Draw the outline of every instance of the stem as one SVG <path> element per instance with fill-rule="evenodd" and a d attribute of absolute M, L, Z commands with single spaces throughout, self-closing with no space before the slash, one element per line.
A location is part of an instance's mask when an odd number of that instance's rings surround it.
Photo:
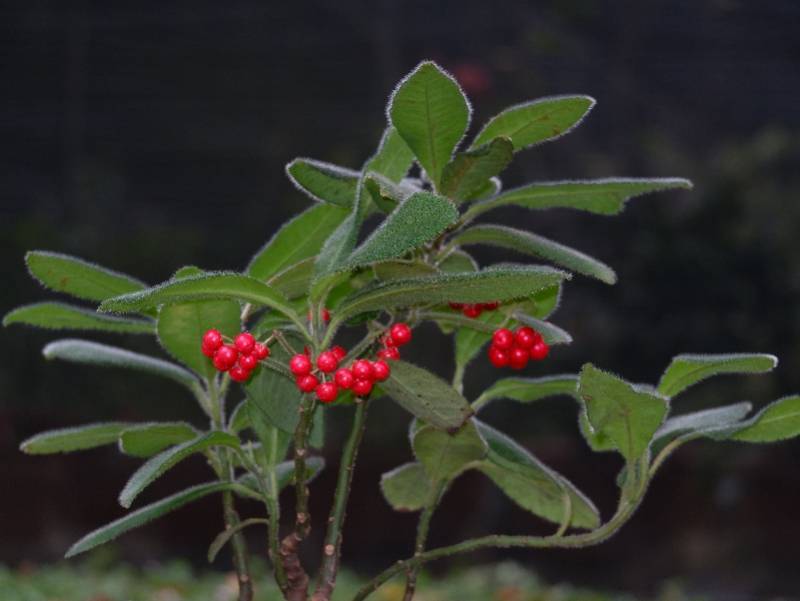
<path fill-rule="evenodd" d="M 443 480 L 434 485 L 426 504 L 424 507 L 419 519 L 414 550 L 414 557 L 418 556 L 424 552 L 429 530 L 431 519 L 447 486 L 447 482 Z M 416 588 L 417 578 L 420 566 L 418 565 L 410 568 L 407 575 L 405 591 L 403 601 L 412 601 Z"/>
<path fill-rule="evenodd" d="M 345 518 L 347 504 L 352 484 L 355 462 L 365 429 L 367 409 L 367 402 L 361 399 L 357 399 L 355 412 L 350 433 L 343 450 L 334 498 L 334 503 L 329 517 L 322 563 L 315 592 L 311 601 L 327 601 L 331 598 L 335 585 L 339 562 L 342 540 L 342 528 Z"/>

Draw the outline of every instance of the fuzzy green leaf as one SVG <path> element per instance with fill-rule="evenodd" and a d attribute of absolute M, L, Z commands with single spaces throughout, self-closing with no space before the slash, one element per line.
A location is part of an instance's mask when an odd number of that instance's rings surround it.
<path fill-rule="evenodd" d="M 411 462 L 402 465 L 382 475 L 380 485 L 383 496 L 395 511 L 413 512 L 421 510 L 427 501 L 431 493 L 432 485 L 428 476 L 422 464 L 417 462 Z"/>
<path fill-rule="evenodd" d="M 389 261 L 374 265 L 374 273 L 376 278 L 383 281 L 402 279 L 407 279 L 417 277 L 426 277 L 436 275 L 438 270 L 426 263 L 420 261 L 403 260 Z"/>
<path fill-rule="evenodd" d="M 20 450 L 27 454 L 37 455 L 42 454 L 64 453 L 90 449 L 110 444 L 116 443 L 121 432 L 132 425 L 123 421 L 91 424 L 75 427 L 46 431 L 29 438 L 20 444 Z"/>
<path fill-rule="evenodd" d="M 447 383 L 427 370 L 403 361 L 396 361 L 392 363 L 391 377 L 380 385 L 385 393 L 405 409 L 418 418 L 438 428 L 450 430 L 458 429 L 472 415 L 472 410 L 466 399 Z"/>
<path fill-rule="evenodd" d="M 432 62 L 423 62 L 400 82 L 391 97 L 387 111 L 392 124 L 409 147 L 436 187 L 440 184 L 442 173 L 451 156 L 454 149 L 463 136 L 469 124 L 471 110 L 468 102 L 456 81 Z"/>
<path fill-rule="evenodd" d="M 329 203 L 346 208 L 352 207 L 356 193 L 360 173 L 352 170 L 328 163 L 304 158 L 296 158 L 286 166 L 286 170 L 288 177 L 297 188 L 316 201 Z"/>
<path fill-rule="evenodd" d="M 579 251 L 532 233 L 500 225 L 477 225 L 461 231 L 451 241 L 462 246 L 467 246 L 473 244 L 484 244 L 511 250 L 541 258 L 551 262 L 560 267 L 588 276 L 596 278 L 608 284 L 614 284 L 617 280 L 615 272 L 607 265 Z"/>
<path fill-rule="evenodd" d="M 223 446 L 235 449 L 239 449 L 239 439 L 235 436 L 219 431 L 211 431 L 180 444 L 169 448 L 154 456 L 142 465 L 130 478 L 119 495 L 119 502 L 124 508 L 129 508 L 137 496 L 148 486 L 167 471 L 183 460 L 194 454 L 203 452 L 212 447 Z"/>
<path fill-rule="evenodd" d="M 473 149 L 499 136 L 506 136 L 512 140 L 514 152 L 563 136 L 577 126 L 594 106 L 595 100 L 588 96 L 557 96 L 544 98 L 510 107 L 491 119 L 478 134 L 472 144 Z"/>
<path fill-rule="evenodd" d="M 144 507 L 89 533 L 73 545 L 67 552 L 65 557 L 69 558 L 89 550 L 114 539 L 126 532 L 136 528 L 175 510 L 185 505 L 208 495 L 233 489 L 233 485 L 223 482 L 211 482 L 194 486 Z"/>
<path fill-rule="evenodd" d="M 570 334 L 561 328 L 551 323 L 517 311 L 514 314 L 514 318 L 521 324 L 531 327 L 539 333 L 547 344 L 551 346 L 562 344 L 571 344 L 573 339 Z"/>
<path fill-rule="evenodd" d="M 414 157 L 413 153 L 394 127 L 389 126 L 384 132 L 376 154 L 367 162 L 366 169 L 376 172 L 394 182 L 399 182 L 405 177 L 413 163 Z"/>
<path fill-rule="evenodd" d="M 122 452 L 128 455 L 145 458 L 150 457 L 162 451 L 168 447 L 188 441 L 197 437 L 199 432 L 186 422 L 152 422 L 128 427 L 119 435 L 119 447 Z"/>
<path fill-rule="evenodd" d="M 485 190 L 490 180 L 503 171 L 512 160 L 514 149 L 510 139 L 506 137 L 499 137 L 485 145 L 470 151 L 457 153 L 451 162 L 447 164 L 443 171 L 441 191 L 445 196 L 460 201 L 469 199 Z"/>
<path fill-rule="evenodd" d="M 57 302 L 41 302 L 20 307 L 9 312 L 3 319 L 3 325 L 22 324 L 53 330 L 88 330 L 121 333 L 144 334 L 153 334 L 155 329 L 152 321 L 139 319 L 121 318 L 101 314 L 75 306 Z"/>
<path fill-rule="evenodd" d="M 475 272 L 479 270 L 478 264 L 473 257 L 464 251 L 460 250 L 455 250 L 447 255 L 438 265 L 439 270 L 446 273 Z"/>
<path fill-rule="evenodd" d="M 564 395 L 577 398 L 578 376 L 569 374 L 536 378 L 510 377 L 498 380 L 484 391 L 473 404 L 473 407 L 482 406 L 493 400 L 506 398 L 525 403 L 533 402 L 548 397 Z"/>
<path fill-rule="evenodd" d="M 653 447 L 661 447 L 672 439 L 686 435 L 692 436 L 709 430 L 724 429 L 737 424 L 742 421 L 752 408 L 751 404 L 747 402 L 736 403 L 736 404 L 704 410 L 671 417 L 667 419 L 654 435 Z"/>
<path fill-rule="evenodd" d="M 768 405 L 745 423 L 741 428 L 737 428 L 729 437 L 733 440 L 756 443 L 765 443 L 785 440 L 800 435 L 800 396 L 789 396 L 778 400 Z"/>
<path fill-rule="evenodd" d="M 414 452 L 417 459 L 423 466 L 431 482 L 449 481 L 468 468 L 470 463 L 481 460 L 487 456 L 488 450 L 487 444 L 478 432 L 474 423 L 470 419 L 459 430 L 453 433 L 449 433 L 429 425 L 424 425 L 414 433 L 412 444 Z"/>
<path fill-rule="evenodd" d="M 615 447 L 629 463 L 641 458 L 647 450 L 653 436 L 663 423 L 669 409 L 669 401 L 654 390 L 649 390 L 629 383 L 609 373 L 600 370 L 587 363 L 581 371 L 578 392 L 591 430 L 604 436 L 613 441 Z"/>
<path fill-rule="evenodd" d="M 71 256 L 43 251 L 29 251 L 25 257 L 25 261 L 32 276 L 49 289 L 67 294 L 85 300 L 98 301 L 143 289 L 146 285 L 142 282 L 124 274 L 113 271 Z"/>
<path fill-rule="evenodd" d="M 282 294 L 289 300 L 294 300 L 302 297 L 306 295 L 311 282 L 313 278 L 313 274 L 316 257 L 310 257 L 288 267 L 282 271 L 272 276 L 267 283 Z"/>
<path fill-rule="evenodd" d="M 675 356 L 665 371 L 658 385 L 658 391 L 668 397 L 673 397 L 696 383 L 716 375 L 725 374 L 744 374 L 765 373 L 770 371 L 776 367 L 778 362 L 777 357 L 766 354 L 737 354 L 715 355 L 699 355 L 687 354 Z"/>

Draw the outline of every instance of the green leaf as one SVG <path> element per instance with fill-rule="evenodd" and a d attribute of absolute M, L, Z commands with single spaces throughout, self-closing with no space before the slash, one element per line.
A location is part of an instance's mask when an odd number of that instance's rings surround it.
<path fill-rule="evenodd" d="M 493 177 L 485 182 L 483 186 L 465 199 L 471 201 L 484 200 L 498 195 L 502 190 L 502 182 L 499 177 Z"/>
<path fill-rule="evenodd" d="M 29 438 L 20 444 L 20 450 L 27 454 L 37 455 L 42 454 L 64 453 L 90 449 L 110 444 L 116 443 L 120 433 L 131 426 L 131 424 L 122 422 L 109 422 L 92 424 L 75 427 L 46 431 Z"/>
<path fill-rule="evenodd" d="M 246 271 L 252 277 L 264 281 L 303 260 L 317 255 L 327 239 L 348 215 L 347 211 L 335 206 L 322 204 L 311 207 L 281 227 L 278 231 L 252 258 Z"/>
<path fill-rule="evenodd" d="M 525 449 L 504 434 L 489 426 L 476 420 L 478 431 L 488 444 L 488 458 L 476 467 L 493 480 L 509 497 L 523 508 L 543 518 L 556 523 L 562 523 L 565 518 L 565 495 L 568 495 L 571 507 L 570 526 L 591 529 L 601 525 L 598 511 L 591 501 L 569 481 L 546 466 Z"/>
<path fill-rule="evenodd" d="M 217 535 L 210 545 L 207 554 L 208 563 L 213 563 L 220 550 L 227 544 L 234 535 L 251 526 L 256 525 L 263 525 L 267 526 L 270 520 L 262 518 L 249 518 L 239 522 L 234 526 L 228 527 Z"/>
<path fill-rule="evenodd" d="M 423 426 L 414 434 L 412 444 L 416 458 L 423 466 L 426 473 L 432 482 L 448 481 L 453 479 L 470 466 L 472 462 L 479 461 L 487 456 L 488 448 L 472 421 L 467 421 L 459 430 L 453 433 L 449 433 L 429 425 Z"/>
<path fill-rule="evenodd" d="M 407 174 L 413 163 L 414 157 L 413 153 L 394 127 L 389 126 L 384 132 L 376 154 L 367 162 L 365 169 L 376 172 L 394 182 L 400 182 Z"/>
<path fill-rule="evenodd" d="M 490 268 L 474 273 L 463 273 L 443 274 L 439 276 L 390 281 L 356 292 L 342 303 L 332 321 L 342 321 L 363 312 L 424 304 L 442 304 L 450 301 L 468 303 L 500 301 L 523 298 L 557 284 L 570 277 L 567 273 L 544 266 Z"/>
<path fill-rule="evenodd" d="M 788 396 L 771 403 L 746 422 L 744 426 L 736 429 L 729 437 L 733 440 L 756 443 L 774 442 L 788 439 L 800 435 L 800 396 Z"/>
<path fill-rule="evenodd" d="M 445 198 L 425 192 L 413 195 L 400 204 L 360 246 L 354 250 L 339 269 L 354 269 L 361 266 L 399 258 L 433 240 L 458 219 L 459 213 L 451 202 Z"/>
<path fill-rule="evenodd" d="M 413 415 L 434 426 L 442 429 L 455 430 L 461 427 L 472 414 L 472 410 L 466 399 L 447 383 L 430 372 L 407 362 L 396 361 L 392 363 L 391 377 L 380 385 L 385 393 Z"/>
<path fill-rule="evenodd" d="M 547 344 L 551 346 L 562 344 L 570 344 L 573 340 L 570 334 L 561 328 L 549 322 L 519 312 L 515 312 L 514 317 L 519 323 L 531 327 L 539 333 Z"/>
<path fill-rule="evenodd" d="M 71 256 L 43 251 L 31 251 L 26 254 L 25 261 L 32 276 L 49 289 L 67 294 L 84 300 L 101 301 L 111 297 L 143 289 L 146 285 L 140 281 L 126 275 L 99 266 Z"/>
<path fill-rule="evenodd" d="M 427 502 L 432 490 L 432 484 L 421 463 L 411 462 L 402 465 L 382 475 L 380 485 L 384 497 L 395 511 L 413 512 L 421 510 Z"/>
<path fill-rule="evenodd" d="M 280 463 L 276 467 L 276 474 L 278 486 L 278 491 L 295 482 L 295 461 L 285 461 Z M 324 469 L 325 463 L 324 458 L 320 457 L 308 457 L 306 460 L 306 480 L 310 482 Z"/>
<path fill-rule="evenodd" d="M 396 260 L 376 264 L 373 269 L 376 278 L 385 281 L 418 277 L 426 277 L 438 274 L 438 270 L 430 265 L 421 261 L 407 260 Z"/>
<path fill-rule="evenodd" d="M 533 402 L 548 397 L 564 395 L 577 398 L 577 390 L 578 380 L 577 376 L 569 374 L 536 378 L 510 377 L 498 380 L 484 391 L 473 404 L 473 407 L 482 406 L 493 400 L 506 398 L 525 403 Z"/>
<path fill-rule="evenodd" d="M 668 412 L 669 401 L 654 390 L 649 390 L 631 384 L 609 373 L 600 370 L 587 363 L 581 371 L 578 392 L 591 430 L 604 436 L 613 441 L 615 447 L 624 457 L 630 463 L 642 457 L 646 452 L 655 433 L 661 426 Z"/>
<path fill-rule="evenodd" d="M 292 437 L 292 433 L 284 432 L 272 424 L 264 413 L 255 405 L 247 400 L 245 413 L 261 444 L 261 455 L 265 469 L 269 472 L 274 471 L 276 467 L 286 456 Z"/>
<path fill-rule="evenodd" d="M 128 455 L 145 458 L 150 457 L 162 451 L 166 448 L 196 438 L 198 434 L 197 430 L 185 422 L 152 422 L 126 428 L 119 436 L 119 447 L 122 452 Z"/>
<path fill-rule="evenodd" d="M 578 96 L 557 96 L 544 98 L 510 107 L 491 119 L 478 134 L 472 144 L 473 149 L 499 136 L 506 136 L 512 140 L 514 152 L 563 136 L 577 126 L 594 106 L 595 100 L 588 96 L 576 95 Z"/>
<path fill-rule="evenodd" d="M 23 324 L 47 329 L 60 330 L 67 329 L 104 331 L 108 332 L 142 334 L 154 334 L 154 324 L 147 320 L 122 318 L 99 314 L 95 312 L 71 305 L 55 302 L 41 302 L 20 307 L 9 312 L 3 319 L 3 325 Z"/>
<path fill-rule="evenodd" d="M 532 233 L 500 225 L 477 225 L 462 231 L 452 238 L 451 242 L 464 246 L 475 244 L 484 244 L 512 250 L 525 254 L 536 256 L 549 261 L 560 267 L 598 279 L 608 284 L 615 284 L 617 279 L 615 272 L 607 265 L 579 251 Z"/>
<path fill-rule="evenodd" d="M 126 532 L 134 529 L 192 502 L 208 495 L 233 489 L 233 485 L 225 482 L 212 482 L 194 486 L 144 507 L 89 533 L 73 545 L 67 552 L 65 557 L 69 558 L 89 550 L 114 539 Z"/>
<path fill-rule="evenodd" d="M 325 202 L 347 208 L 352 207 L 356 193 L 360 173 L 328 163 L 305 158 L 296 158 L 286 166 L 286 170 L 288 177 L 297 188 L 316 201 Z"/>
<path fill-rule="evenodd" d="M 634 197 L 653 192 L 674 189 L 692 189 L 692 184 L 688 180 L 679 178 L 644 178 L 640 179 L 626 178 L 609 178 L 595 180 L 537 183 L 510 190 L 492 198 L 474 204 L 464 215 L 471 219 L 485 212 L 501 206 L 514 205 L 530 209 L 567 208 L 581 210 L 603 215 L 612 215 L 621 212 L 628 200 Z"/>
<path fill-rule="evenodd" d="M 327 239 L 319 252 L 314 269 L 314 278 L 311 291 L 312 297 L 316 298 L 320 289 L 324 290 L 336 278 L 332 274 L 338 271 L 341 265 L 345 262 L 356 245 L 360 229 L 363 222 L 363 216 L 360 208 L 363 202 L 359 193 L 352 211 L 331 234 Z"/>
<path fill-rule="evenodd" d="M 290 300 L 294 300 L 305 296 L 313 278 L 314 266 L 317 257 L 310 257 L 288 267 L 270 278 L 267 283 Z"/>
<path fill-rule="evenodd" d="M 194 390 L 199 383 L 196 377 L 190 372 L 170 362 L 115 347 L 89 341 L 76 339 L 64 339 L 50 343 L 44 347 L 43 354 L 47 360 L 58 359 L 74 363 L 87 364 L 108 367 L 122 367 L 146 372 L 172 379 Z"/>
<path fill-rule="evenodd" d="M 464 251 L 460 250 L 455 250 L 447 255 L 438 265 L 439 270 L 446 273 L 475 272 L 479 270 L 478 264 L 473 257 Z"/>
<path fill-rule="evenodd" d="M 298 409 L 302 399 L 302 395 L 293 380 L 272 370 L 261 369 L 243 386 L 251 407 L 251 415 L 254 409 L 259 412 L 271 425 L 288 434 L 293 434 L 299 421 Z M 272 358 L 287 365 L 290 357 L 279 345 L 274 345 Z"/>
<path fill-rule="evenodd" d="M 457 153 L 450 163 L 446 165 L 443 172 L 441 189 L 442 193 L 450 198 L 460 201 L 467 200 L 484 191 L 492 178 L 502 172 L 512 160 L 514 150 L 510 139 L 506 137 L 498 137 L 487 144 L 473 150 Z"/>
<path fill-rule="evenodd" d="M 421 186 L 414 185 L 407 178 L 398 183 L 393 182 L 387 178 L 374 172 L 369 172 L 364 179 L 364 188 L 373 202 L 379 210 L 385 213 L 390 213 L 400 204 L 406 199 L 416 193 L 424 192 Z"/>
<path fill-rule="evenodd" d="M 454 149 L 463 136 L 469 124 L 471 110 L 468 102 L 454 78 L 431 62 L 422 62 L 400 82 L 391 97 L 387 111 L 392 124 L 415 155 L 435 186 L 439 186 L 444 168 L 449 161 Z"/>
<path fill-rule="evenodd" d="M 746 354 L 702 355 L 687 354 L 675 356 L 665 371 L 658 385 L 658 391 L 668 397 L 672 397 L 701 381 L 716 375 L 725 374 L 741 374 L 764 373 L 769 372 L 777 366 L 778 360 L 776 356 L 765 354 Z"/>
<path fill-rule="evenodd" d="M 183 460 L 196 453 L 201 453 L 212 447 L 223 446 L 235 449 L 239 449 L 239 439 L 235 436 L 219 431 L 211 431 L 168 449 L 151 458 L 146 462 L 132 475 L 119 495 L 119 502 L 124 508 L 129 508 L 137 496 L 148 486 L 167 471 Z"/>
<path fill-rule="evenodd" d="M 739 423 L 752 410 L 752 405 L 748 401 L 671 417 L 667 419 L 654 435 L 653 448 L 661 447 L 672 439 L 686 435 L 692 435 L 722 428 L 727 428 Z"/>

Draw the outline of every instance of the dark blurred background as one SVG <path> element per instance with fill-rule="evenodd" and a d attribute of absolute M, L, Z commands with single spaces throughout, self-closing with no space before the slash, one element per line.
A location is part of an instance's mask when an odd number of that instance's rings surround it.
<path fill-rule="evenodd" d="M 46 296 L 24 270 L 23 253 L 34 247 L 77 255 L 156 283 L 182 265 L 239 269 L 280 223 L 309 204 L 285 178 L 283 166 L 297 155 L 358 167 L 373 150 L 385 124 L 384 103 L 394 84 L 422 58 L 432 58 L 456 74 L 474 102 L 473 131 L 507 105 L 550 94 L 588 93 L 599 103 L 581 127 L 561 140 L 519 154 L 504 179 L 507 187 L 544 179 L 614 176 L 685 176 L 695 181 L 695 190 L 635 199 L 621 217 L 607 218 L 566 211 L 495 213 L 498 217 L 592 253 L 616 267 L 621 281 L 614 288 L 578 277 L 570 283 L 554 321 L 572 333 L 576 341 L 530 373 L 574 372 L 588 360 L 637 381 L 654 382 L 674 353 L 764 351 L 781 357 L 779 369 L 767 376 L 730 378 L 701 385 L 675 403 L 678 412 L 747 399 L 759 405 L 800 389 L 800 313 L 799 176 L 800 5 L 793 1 L 696 0 L 598 3 L 580 0 L 526 2 L 212 2 L 160 3 L 30 0 L 0 7 L 0 256 L 3 278 L 0 312 Z M 552 579 L 650 594 L 660 581 L 678 577 L 692 590 L 720 599 L 757 599 L 797 593 L 800 485 L 798 441 L 767 447 L 697 442 L 681 451 L 657 477 L 642 509 L 616 538 L 599 548 L 566 552 L 487 552 L 459 563 L 514 557 Z M 68 456 L 28 457 L 17 452 L 19 441 L 40 430 L 102 419 L 149 420 L 201 417 L 183 390 L 149 377 L 45 363 L 39 349 L 55 336 L 14 326 L 2 332 L 0 354 L 0 562 L 55 561 L 79 535 L 122 514 L 114 499 L 136 462 L 109 449 Z M 410 552 L 415 516 L 392 514 L 376 487 L 379 474 L 409 458 L 403 413 L 387 401 L 374 407 L 344 536 L 348 564 L 366 573 Z M 577 431 L 575 406 L 564 398 L 529 407 L 499 402 L 484 414 L 582 487 L 608 516 L 613 509 L 618 458 L 590 453 Z M 437 545 L 492 531 L 548 532 L 550 527 L 514 508 L 478 475 L 460 479 L 436 516 L 431 541 Z M 139 562 L 184 554 L 201 564 L 207 544 L 221 527 L 217 500 L 206 500 L 124 538 L 117 547 L 119 557 Z M 317 524 L 326 510 L 347 410 L 333 411 L 326 448 L 330 468 L 314 487 Z M 207 476 L 201 459 L 186 462 L 146 494 L 150 501 Z M 452 367 L 445 342 L 431 327 L 431 343 L 412 345 L 413 359 L 446 373 Z M 472 365 L 466 391 L 473 397 L 495 374 L 482 359 Z M 121 342 L 129 348 L 158 353 L 154 344 L 132 337 Z M 480 253 L 483 263 L 504 259 L 504 254 Z"/>

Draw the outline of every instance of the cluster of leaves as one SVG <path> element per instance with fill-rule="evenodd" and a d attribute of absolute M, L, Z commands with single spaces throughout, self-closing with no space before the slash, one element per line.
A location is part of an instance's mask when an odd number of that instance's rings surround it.
<path fill-rule="evenodd" d="M 329 347 L 344 327 L 363 334 L 351 357 L 374 346 L 390 321 L 401 318 L 413 327 L 428 320 L 454 336 L 456 370 L 450 383 L 420 366 L 398 361 L 372 397 L 388 396 L 412 415 L 410 438 L 415 460 L 386 473 L 380 483 L 386 499 L 399 511 L 422 511 L 415 563 L 408 564 L 410 596 L 417 564 L 440 555 L 423 553 L 429 519 L 451 482 L 466 470 L 479 470 L 521 507 L 559 526 L 552 545 L 592 544 L 606 538 L 636 506 L 657 466 L 678 446 L 699 436 L 764 443 L 800 434 L 800 396 L 781 399 L 749 419 L 747 403 L 687 415 L 669 416 L 670 399 L 693 383 L 720 373 L 761 373 L 776 366 L 770 355 L 680 356 L 669 366 L 657 387 L 634 385 L 587 364 L 578 375 L 501 379 L 470 403 L 461 390 L 464 370 L 499 327 L 532 326 L 552 345 L 571 343 L 571 335 L 548 320 L 557 308 L 563 283 L 576 272 L 612 285 L 617 277 L 609 266 L 583 253 L 529 231 L 474 221 L 497 207 L 513 205 L 533 210 L 564 208 L 604 215 L 619 213 L 630 198 L 654 191 L 691 187 L 684 179 L 609 179 L 536 183 L 505 191 L 498 176 L 518 152 L 565 135 L 583 119 L 595 102 L 587 96 L 554 97 L 511 107 L 490 120 L 463 150 L 457 149 L 470 124 L 471 106 L 455 81 L 433 63 L 423 62 L 399 84 L 387 107 L 389 124 L 374 155 L 357 171 L 310 159 L 296 159 L 286 167 L 290 179 L 316 203 L 283 226 L 255 255 L 243 272 L 213 272 L 185 266 L 166 282 L 151 287 L 131 277 L 74 258 L 46 252 L 30 252 L 25 259 L 32 276 L 49 289 L 99 304 L 99 312 L 63 303 L 42 303 L 13 310 L 3 321 L 42 327 L 153 335 L 177 363 L 83 340 L 59 340 L 44 348 L 45 357 L 80 363 L 125 367 L 167 377 L 185 386 L 196 398 L 211 424 L 205 431 L 187 423 L 104 423 L 44 433 L 23 443 L 25 453 L 71 452 L 116 442 L 123 453 L 146 459 L 119 494 L 120 504 L 127 509 L 149 485 L 190 455 L 204 454 L 216 477 L 139 509 L 83 537 L 67 554 L 81 553 L 205 495 L 224 493 L 226 528 L 210 548 L 210 557 L 232 539 L 240 573 L 245 569 L 238 531 L 253 524 L 269 526 L 272 557 L 294 557 L 297 544 L 308 534 L 306 484 L 323 466 L 323 459 L 306 455 L 306 443 L 322 447 L 324 411 L 296 389 L 285 367 L 288 348 L 277 348 L 244 388 L 245 399 L 226 412 L 231 380 L 215 371 L 199 347 L 202 332 L 213 326 L 229 337 L 245 328 L 260 336 L 275 332 L 294 350 L 308 345 L 315 354 Z M 581 430 L 593 450 L 617 450 L 624 459 L 619 510 L 612 520 L 602 525 L 598 509 L 572 483 L 475 415 L 490 400 L 508 398 L 527 403 L 558 393 L 578 400 Z M 349 478 L 364 422 L 365 403 L 349 396 L 332 406 L 355 405 L 354 430 L 345 448 L 316 599 L 329 599 L 334 585 Z M 479 266 L 465 248 L 489 244 L 549 263 Z M 295 541 L 285 548 L 279 544 L 280 490 L 293 482 L 297 491 Z M 286 598 L 306 598 L 308 579 L 294 561 L 276 561 L 275 575 Z M 234 496 L 261 499 L 268 507 L 268 519 L 239 520 L 232 506 Z M 501 301 L 500 309 L 473 319 L 451 311 L 448 302 L 481 303 Z M 380 222 L 368 236 L 360 236 L 368 219 Z M 563 536 L 569 528 L 589 530 L 588 535 Z M 330 323 L 320 319 L 323 309 L 330 309 Z M 286 460 L 291 443 L 295 460 Z"/>

